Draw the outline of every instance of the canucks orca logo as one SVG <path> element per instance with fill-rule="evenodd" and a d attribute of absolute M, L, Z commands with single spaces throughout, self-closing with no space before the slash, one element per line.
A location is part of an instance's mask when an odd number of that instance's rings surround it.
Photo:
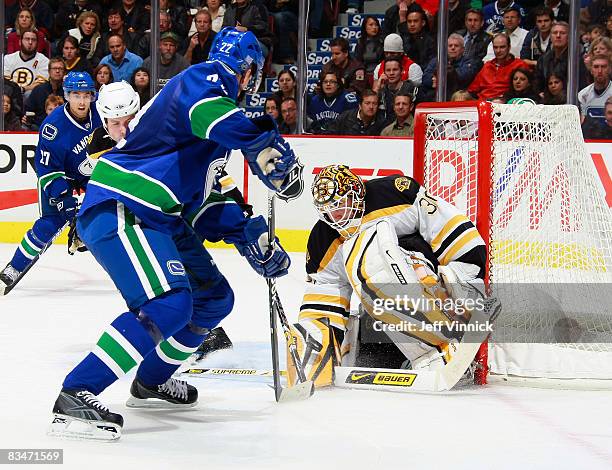
<path fill-rule="evenodd" d="M 57 136 L 58 130 L 57 128 L 50 124 L 45 124 L 41 131 L 41 136 L 47 140 L 52 140 Z"/>
<path fill-rule="evenodd" d="M 179 276 L 184 276 L 185 274 L 185 269 L 181 261 L 175 260 L 170 260 L 168 261 L 167 262 L 167 267 L 169 272 L 174 275 Z"/>

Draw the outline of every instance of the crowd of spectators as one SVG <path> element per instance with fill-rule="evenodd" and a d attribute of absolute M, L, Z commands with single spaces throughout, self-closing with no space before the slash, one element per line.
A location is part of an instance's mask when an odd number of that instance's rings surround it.
<path fill-rule="evenodd" d="M 298 0 L 160 0 L 160 37 L 153 39 L 150 32 L 150 0 L 6 0 L 5 5 L 6 53 L 4 59 L 5 93 L 5 127 L 36 130 L 47 114 L 49 97 L 62 97 L 61 79 L 70 71 L 90 72 L 97 86 L 122 79 L 132 84 L 145 104 L 150 98 L 151 47 L 159 48 L 159 86 L 189 66 L 206 60 L 216 33 L 225 25 L 254 32 L 269 63 L 288 64 L 296 62 L 298 19 Z M 436 52 L 437 0 L 391 0 L 381 24 L 380 16 L 365 16 L 356 45 L 341 37 L 330 40 L 331 59 L 322 67 L 317 86 L 307 99 L 307 130 L 312 133 L 358 135 L 412 135 L 414 105 L 435 99 L 438 85 Z M 448 0 L 448 56 L 445 98 L 485 99 L 506 102 L 520 98 L 546 104 L 567 103 L 569 7 L 565 0 Z M 582 0 L 580 31 L 581 49 L 578 98 L 585 137 L 612 137 L 612 113 L 607 113 L 612 92 L 612 15 L 608 0 Z M 266 99 L 265 110 L 277 119 L 283 132 L 296 133 L 296 76 L 287 68 L 278 75 L 278 91 Z M 330 37 L 338 19 L 337 5 L 353 13 L 363 10 L 364 1 L 332 2 L 309 0 L 309 38 Z"/>

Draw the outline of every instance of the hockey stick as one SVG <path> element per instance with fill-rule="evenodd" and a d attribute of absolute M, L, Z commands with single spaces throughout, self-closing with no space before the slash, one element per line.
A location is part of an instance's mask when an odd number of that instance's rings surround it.
<path fill-rule="evenodd" d="M 47 250 L 69 224 L 68 220 L 52 237 L 43 247 L 40 252 L 36 255 L 26 267 L 18 276 L 13 283 L 7 286 L 3 286 L 3 282 L 0 282 L 0 295 L 7 295 L 19 282 L 38 260 L 43 253 Z"/>
<path fill-rule="evenodd" d="M 191 376 L 191 377 L 214 376 L 222 376 L 226 375 L 235 376 L 254 376 L 273 377 L 273 371 L 269 369 L 237 368 L 189 368 L 179 373 L 179 375 Z M 281 376 L 288 375 L 285 370 L 280 371 Z"/>
<path fill-rule="evenodd" d="M 310 397 L 314 392 L 314 383 L 306 379 L 297 350 L 295 341 L 291 334 L 289 323 L 283 309 L 276 287 L 276 280 L 270 277 L 267 281 L 269 297 L 270 323 L 273 372 L 273 377 L 276 402 L 304 399 Z M 283 388 L 281 384 L 281 378 L 277 337 L 277 315 L 280 320 L 283 331 L 289 350 L 291 360 L 297 372 L 299 383 L 291 387 Z M 269 192 L 268 199 L 268 236 L 271 243 L 275 238 L 275 227 L 274 194 Z"/>

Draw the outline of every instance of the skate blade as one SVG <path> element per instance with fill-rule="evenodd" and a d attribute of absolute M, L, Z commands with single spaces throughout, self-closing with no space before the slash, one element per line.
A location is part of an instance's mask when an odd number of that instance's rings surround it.
<path fill-rule="evenodd" d="M 48 435 L 63 438 L 81 440 L 88 440 L 111 441 L 118 440 L 121 436 L 121 427 L 114 423 L 103 421 L 94 421 L 81 419 L 61 414 L 54 413 L 52 422 L 47 433 Z"/>
<path fill-rule="evenodd" d="M 181 409 L 192 408 L 196 406 L 198 402 L 187 404 L 183 404 L 173 403 L 163 400 L 155 398 L 140 399 L 132 396 L 126 401 L 126 406 L 130 408 L 160 409 Z"/>

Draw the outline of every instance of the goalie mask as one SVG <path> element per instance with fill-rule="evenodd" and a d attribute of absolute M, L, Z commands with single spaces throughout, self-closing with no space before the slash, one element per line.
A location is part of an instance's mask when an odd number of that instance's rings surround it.
<path fill-rule="evenodd" d="M 343 237 L 350 237 L 356 230 L 360 226 L 365 207 L 365 186 L 360 177 L 355 174 L 345 165 L 331 165 L 322 169 L 315 179 L 312 188 L 313 201 L 320 219 L 339 232 Z"/>

